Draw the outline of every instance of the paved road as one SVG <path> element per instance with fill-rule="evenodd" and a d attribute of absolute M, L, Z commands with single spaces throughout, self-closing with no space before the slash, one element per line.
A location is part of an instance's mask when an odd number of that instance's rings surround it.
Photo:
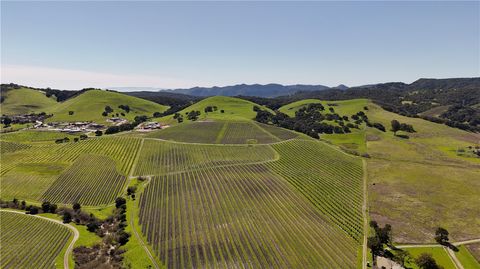
<path fill-rule="evenodd" d="M 43 219 L 60 224 L 67 227 L 68 228 L 74 233 L 74 237 L 67 249 L 64 256 L 64 267 L 65 269 L 69 269 L 69 263 L 68 259 L 73 249 L 75 243 L 78 239 L 79 237 L 79 233 L 77 229 L 71 225 L 69 224 L 65 224 L 61 221 L 41 216 L 37 215 L 30 215 L 30 216 L 39 218 Z M 10 212 L 25 215 L 25 212 L 5 209 L 1 209 L 0 211 Z"/>

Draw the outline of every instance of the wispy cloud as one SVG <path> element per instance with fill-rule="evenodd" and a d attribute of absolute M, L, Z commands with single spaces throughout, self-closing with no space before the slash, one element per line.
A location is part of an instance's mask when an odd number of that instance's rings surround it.
<path fill-rule="evenodd" d="M 169 77 L 129 74 L 127 75 L 86 71 L 33 66 L 11 65 L 2 65 L 1 78 L 1 83 L 15 83 L 28 86 L 45 88 L 46 87 L 61 89 L 77 90 L 88 87 L 106 88 L 114 86 L 129 87 L 147 87 L 170 88 L 176 88 L 191 87 L 195 83 L 187 81 Z"/>

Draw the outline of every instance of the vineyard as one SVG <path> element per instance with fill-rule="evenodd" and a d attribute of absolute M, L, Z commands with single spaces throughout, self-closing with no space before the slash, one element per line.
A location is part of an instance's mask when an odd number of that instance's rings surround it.
<path fill-rule="evenodd" d="M 62 172 L 66 168 L 66 164 L 56 163 L 20 163 L 11 170 L 1 177 L 1 199 L 10 199 L 14 198 L 32 200 L 40 200 L 41 196 L 50 186 Z"/>
<path fill-rule="evenodd" d="M 66 137 L 72 140 L 76 137 L 78 138 L 79 136 L 72 135 L 65 133 L 58 132 L 52 131 L 34 131 L 28 130 L 26 131 L 22 131 L 12 132 L 5 134 L 0 135 L 0 139 L 7 141 L 16 142 L 39 142 L 50 141 L 52 142 L 57 139 L 61 139 Z"/>
<path fill-rule="evenodd" d="M 292 131 L 282 128 L 281 128 L 271 125 L 259 123 L 257 123 L 260 127 L 264 129 L 268 132 L 275 136 L 281 140 L 285 140 L 292 139 L 298 137 L 298 134 Z"/>
<path fill-rule="evenodd" d="M 268 163 L 267 166 L 277 173 L 282 176 L 309 199 L 316 207 L 350 236 L 359 241 L 362 234 L 362 214 L 361 210 L 362 200 L 362 167 L 361 160 L 342 153 L 327 146 L 314 141 L 294 140 L 273 145 L 273 147 L 280 155 L 280 159 L 275 162 Z"/>
<path fill-rule="evenodd" d="M 192 143 L 223 144 L 253 144 L 258 143 L 262 144 L 278 142 L 282 140 L 286 140 L 294 138 L 298 136 L 295 132 L 265 124 L 259 124 L 245 121 L 241 122 L 209 121 L 200 121 L 191 123 L 184 123 L 168 128 L 148 134 L 147 137 L 182 142 Z"/>
<path fill-rule="evenodd" d="M 13 197 L 36 200 L 43 198 L 53 199 L 57 202 L 67 202 L 79 199 L 87 204 L 94 205 L 112 202 L 114 198 L 124 186 L 125 180 L 124 176 L 129 174 L 141 143 L 141 139 L 121 137 L 107 137 L 103 138 L 93 138 L 83 141 L 58 144 L 35 144 L 23 150 L 2 154 L 1 173 L 0 182 L 2 186 L 1 198 L 9 198 Z M 77 192 L 80 182 L 83 193 L 71 194 L 70 192 Z M 48 168 L 50 166 L 62 166 L 62 170 Z M 61 174 L 64 169 L 69 166 L 69 169 Z M 46 171 L 43 167 L 47 167 Z M 102 195 L 97 197 L 94 195 Z"/>
<path fill-rule="evenodd" d="M 12 142 L 0 141 L 0 153 L 3 154 L 17 151 L 25 149 L 27 149 L 31 146 L 26 144 L 16 143 Z"/>
<path fill-rule="evenodd" d="M 168 128 L 158 131 L 150 133 L 147 137 L 164 139 L 165 140 L 170 140 L 182 142 L 197 143 L 209 143 L 211 144 L 216 143 L 216 140 L 220 133 L 225 123 L 223 122 L 206 121 L 204 122 L 183 123 L 172 127 Z"/>
<path fill-rule="evenodd" d="M 313 205 L 300 195 L 285 181 L 271 173 L 265 165 L 243 165 L 237 166 L 204 169 L 154 177 L 141 197 L 140 204 L 140 220 L 143 231 L 158 257 L 170 268 L 293 268 L 354 268 L 356 263 L 356 242 L 343 233 L 323 217 Z"/>
<path fill-rule="evenodd" d="M 226 129 L 223 137 L 220 142 L 223 144 L 234 144 L 257 143 L 263 144 L 266 143 L 271 143 L 280 141 L 281 140 L 266 131 L 262 129 L 255 124 L 248 122 L 229 122 Z"/>
<path fill-rule="evenodd" d="M 0 217 L 1 221 L 0 230 L 0 267 L 5 269 L 10 268 L 14 269 L 27 268 L 51 268 L 55 267 L 55 260 L 63 248 L 67 243 L 71 234 L 68 229 L 60 224 L 54 223 L 50 221 L 22 214 L 0 211 Z"/>
<path fill-rule="evenodd" d="M 115 169 L 115 165 L 114 161 L 104 156 L 92 155 L 82 155 L 72 166 L 58 177 L 58 178 L 42 196 L 42 200 L 45 200 L 56 203 L 72 204 L 78 202 L 83 205 L 104 205 L 113 202 L 121 193 L 126 181 L 125 177 L 119 174 Z"/>
<path fill-rule="evenodd" d="M 212 145 L 202 145 L 175 143 L 146 139 L 138 160 L 135 172 L 136 175 L 159 175 L 161 174 L 206 167 L 215 166 L 241 164 L 268 161 L 276 158 L 276 152 L 268 145 L 238 145 L 234 146 Z"/>

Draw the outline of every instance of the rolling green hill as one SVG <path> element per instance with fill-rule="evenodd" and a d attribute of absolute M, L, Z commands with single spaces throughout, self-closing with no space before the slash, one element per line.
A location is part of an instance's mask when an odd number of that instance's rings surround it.
<path fill-rule="evenodd" d="M 270 109 L 246 100 L 241 99 L 232 97 L 217 96 L 207 98 L 188 107 L 184 109 L 179 112 L 184 118 L 186 121 L 186 113 L 195 110 L 200 112 L 199 120 L 212 119 L 220 120 L 239 121 L 251 120 L 256 116 L 256 112 L 252 110 L 254 106 L 258 106 L 273 113 Z M 171 123 L 176 123 L 176 120 L 173 119 L 173 115 L 169 115 L 160 119 L 161 122 Z M 205 113 L 204 109 L 209 106 L 215 106 L 218 108 L 217 111 Z M 224 110 L 224 113 L 221 113 L 221 110 Z"/>
<path fill-rule="evenodd" d="M 368 99 L 358 99 L 335 101 L 329 101 L 314 99 L 306 99 L 290 103 L 279 108 L 279 111 L 288 115 L 294 117 L 296 111 L 311 104 L 321 103 L 325 108 L 325 113 L 329 113 L 328 110 L 331 106 L 340 116 L 346 116 L 350 117 L 360 111 L 365 111 L 365 107 L 368 107 Z M 359 129 L 351 129 L 351 133 L 341 134 L 324 134 L 320 135 L 321 139 L 322 139 L 339 146 L 345 150 L 351 152 L 355 152 L 360 154 L 366 152 L 365 133 L 364 129 L 366 125 L 362 124 Z M 333 125 L 338 125 L 334 121 L 330 121 L 324 120 Z"/>
<path fill-rule="evenodd" d="M 61 103 L 58 103 L 46 112 L 54 114 L 52 115 L 54 116 L 48 119 L 49 122 L 62 121 L 94 121 L 100 123 L 106 123 L 105 120 L 119 113 L 125 113 L 125 116 L 119 116 L 130 120 L 134 120 L 135 116 L 142 115 L 152 116 L 154 112 L 164 112 L 168 107 L 153 102 L 119 93 L 115 92 L 99 90 L 89 90 L 80 95 Z M 106 106 L 110 106 L 114 111 L 106 117 L 101 115 Z M 127 105 L 131 108 L 129 114 L 117 107 L 120 105 Z M 73 111 L 73 115 L 69 115 L 69 111 Z"/>
<path fill-rule="evenodd" d="M 36 90 L 24 88 L 18 89 L 13 89 L 6 92 L 5 97 L 5 101 L 1 105 L 1 114 L 8 115 L 23 114 L 44 112 L 53 106 L 58 105 L 55 99 L 47 97 L 44 92 Z"/>
<path fill-rule="evenodd" d="M 363 110 L 363 107 L 367 105 L 368 99 L 357 99 L 337 101 L 329 101 L 314 99 L 305 99 L 303 100 L 297 101 L 283 106 L 279 108 L 279 111 L 288 115 L 291 117 L 295 117 L 295 112 L 301 108 L 306 106 L 309 104 L 321 103 L 323 105 L 327 108 L 329 104 L 335 104 L 332 106 L 338 114 L 342 116 L 347 115 L 349 116 L 359 111 Z"/>

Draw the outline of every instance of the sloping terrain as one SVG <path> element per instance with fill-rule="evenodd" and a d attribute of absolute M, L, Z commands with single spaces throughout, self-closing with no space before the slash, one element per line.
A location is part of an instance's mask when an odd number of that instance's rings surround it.
<path fill-rule="evenodd" d="M 202 120 L 193 122 L 186 122 L 161 130 L 149 133 L 146 137 L 180 142 L 195 143 L 220 144 L 266 144 L 273 143 L 297 137 L 298 133 L 286 129 L 264 124 L 260 124 L 250 121 L 224 121 Z"/>
<path fill-rule="evenodd" d="M 194 111 L 200 111 L 199 120 L 213 119 L 220 120 L 250 120 L 255 117 L 256 113 L 253 109 L 256 106 L 271 111 L 270 109 L 246 100 L 232 97 L 218 96 L 214 96 L 202 100 L 180 111 L 179 114 L 182 115 L 185 121 L 187 120 L 187 112 Z M 161 122 L 174 123 L 177 121 L 173 119 L 173 114 L 160 119 Z M 211 107 L 216 107 L 216 110 L 212 112 L 205 112 L 205 108 L 210 106 Z"/>
<path fill-rule="evenodd" d="M 0 211 L 0 218 L 3 222 L 0 226 L 0 254 L 1 257 L 0 262 L 0 268 L 36 268 L 40 269 L 56 267 L 55 262 L 56 258 L 67 243 L 72 234 L 68 228 L 57 223 L 24 214 L 12 213 L 13 212 Z"/>
<path fill-rule="evenodd" d="M 67 121 L 71 122 L 76 121 L 92 121 L 107 124 L 106 119 L 113 117 L 118 117 L 125 118 L 131 121 L 135 118 L 135 116 L 145 115 L 150 117 L 155 112 L 164 112 L 168 107 L 149 101 L 135 97 L 130 96 L 120 93 L 110 91 L 96 90 L 90 90 L 56 105 L 46 112 L 54 114 L 52 118 L 48 118 L 48 122 L 63 121 Z M 106 106 L 110 106 L 114 111 L 105 116 L 102 115 Z M 120 105 L 129 106 L 129 112 L 119 108 Z M 71 110 L 73 114 L 69 115 Z"/>
<path fill-rule="evenodd" d="M 371 128 L 366 131 L 368 153 L 371 157 L 368 161 L 369 188 L 371 209 L 370 210 L 371 217 L 382 223 L 391 223 L 395 229 L 394 240 L 401 242 L 432 242 L 435 229 L 440 226 L 449 230 L 451 238 L 455 241 L 471 239 L 480 233 L 480 209 L 477 205 L 480 194 L 480 158 L 461 153 L 469 150 L 469 146 L 478 146 L 480 135 L 463 131 L 420 119 L 404 117 L 384 110 L 372 104 L 369 113 L 371 119 L 383 123 L 388 127 L 390 121 L 394 119 L 413 125 L 417 133 L 408 134 L 408 139 L 394 136 L 392 132 L 384 133 Z"/>
<path fill-rule="evenodd" d="M 7 91 L 4 97 L 5 99 L 1 104 L 1 114 L 8 115 L 24 114 L 45 112 L 50 109 L 57 104 L 55 98 L 47 97 L 44 92 L 36 90 L 24 88 L 18 89 L 11 89 Z"/>

